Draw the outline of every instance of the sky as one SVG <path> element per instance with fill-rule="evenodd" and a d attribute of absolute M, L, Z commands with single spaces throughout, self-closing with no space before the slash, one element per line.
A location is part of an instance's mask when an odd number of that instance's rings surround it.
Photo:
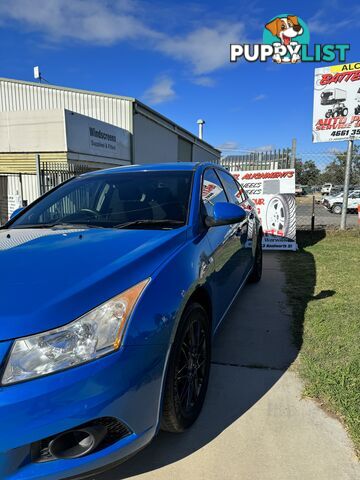
<path fill-rule="evenodd" d="M 329 151 L 333 144 L 312 144 L 313 69 L 327 64 L 302 63 L 291 65 L 277 65 L 270 61 L 251 63 L 241 61 L 232 65 L 229 60 L 229 43 L 261 43 L 264 25 L 275 16 L 286 13 L 300 16 L 309 26 L 311 43 L 350 43 L 351 49 L 347 56 L 347 62 L 360 61 L 360 3 L 356 0 L 305 0 L 297 2 L 287 0 L 187 1 L 178 2 L 157 0 L 0 0 L 0 77 L 33 81 L 33 66 L 39 65 L 43 76 L 52 84 L 134 97 L 144 102 L 192 132 L 197 133 L 197 118 L 205 119 L 204 139 L 226 153 L 256 149 L 261 150 L 290 147 L 292 138 L 297 138 L 297 152 L 306 154 Z M 344 142 L 337 142 L 336 148 L 345 148 Z"/>

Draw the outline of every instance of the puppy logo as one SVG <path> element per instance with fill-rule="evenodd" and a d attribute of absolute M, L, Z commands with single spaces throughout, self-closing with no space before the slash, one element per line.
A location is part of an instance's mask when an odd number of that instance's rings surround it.
<path fill-rule="evenodd" d="M 302 50 L 301 45 L 309 43 L 309 34 L 306 25 L 298 16 L 285 14 L 276 17 L 265 25 L 264 34 L 264 43 L 271 44 L 279 49 L 279 53 L 275 53 L 272 58 L 275 63 L 297 63 L 301 61 L 301 54 Z M 286 49 L 287 55 L 282 54 Z"/>
<path fill-rule="evenodd" d="M 350 44 L 316 44 L 310 45 L 310 37 L 309 30 L 305 22 L 299 17 L 295 15 L 285 13 L 276 16 L 266 23 L 263 29 L 263 43 L 230 43 L 230 62 L 235 63 L 241 60 L 249 62 L 262 62 L 273 61 L 279 64 L 293 64 L 301 62 L 323 62 L 334 63 L 338 57 L 339 63 L 345 63 L 347 53 L 350 49 Z"/>

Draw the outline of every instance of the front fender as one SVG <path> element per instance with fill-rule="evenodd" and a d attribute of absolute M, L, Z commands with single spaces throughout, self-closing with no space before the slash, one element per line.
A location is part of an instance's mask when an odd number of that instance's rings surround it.
<path fill-rule="evenodd" d="M 152 276 L 151 280 L 144 292 L 129 322 L 124 339 L 124 345 L 172 344 L 180 318 L 189 299 L 198 287 L 205 287 L 211 299 L 211 288 L 208 280 L 214 269 L 214 265 L 211 259 L 211 247 L 205 234 L 189 240 L 160 266 Z"/>

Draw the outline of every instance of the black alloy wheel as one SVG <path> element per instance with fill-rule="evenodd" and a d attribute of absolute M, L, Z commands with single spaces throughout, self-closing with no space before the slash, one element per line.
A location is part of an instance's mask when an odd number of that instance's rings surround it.
<path fill-rule="evenodd" d="M 210 345 L 211 341 L 209 319 L 206 311 L 199 303 L 191 303 L 186 309 L 182 317 L 175 339 L 169 361 L 165 390 L 162 422 L 161 426 L 163 430 L 174 432 L 182 432 L 193 424 L 200 413 L 205 397 L 209 378 L 211 349 Z"/>

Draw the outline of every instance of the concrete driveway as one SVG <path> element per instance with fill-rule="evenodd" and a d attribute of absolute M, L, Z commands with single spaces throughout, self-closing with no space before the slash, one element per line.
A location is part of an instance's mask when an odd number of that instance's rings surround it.
<path fill-rule="evenodd" d="M 173 479 L 209 480 L 216 479 L 267 480 L 355 480 L 360 478 L 360 469 L 350 442 L 340 422 L 324 413 L 313 401 L 302 398 L 302 385 L 296 374 L 288 368 L 298 355 L 291 343 L 289 327 L 290 318 L 282 288 L 284 284 L 284 276 L 279 267 L 278 254 L 267 252 L 264 261 L 264 275 L 260 284 L 247 286 L 237 299 L 220 330 L 214 345 L 212 370 L 208 394 L 202 414 L 194 426 L 184 434 L 176 435 L 161 432 L 148 447 L 124 464 L 96 478 L 96 480 L 118 480 L 128 478 L 150 480 Z"/>

